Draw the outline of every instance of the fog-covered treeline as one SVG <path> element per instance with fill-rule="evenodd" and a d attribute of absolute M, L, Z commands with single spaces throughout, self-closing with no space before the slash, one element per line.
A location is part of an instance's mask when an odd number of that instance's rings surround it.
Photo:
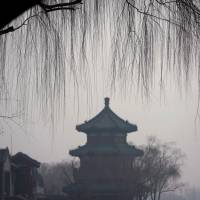
<path fill-rule="evenodd" d="M 43 178 L 44 184 L 45 193 L 48 194 L 63 194 L 62 190 L 64 186 L 72 182 L 73 182 L 72 169 L 72 167 L 70 163 L 66 161 L 62 161 L 64 162 L 54 163 L 43 163 L 40 168 L 40 172 Z"/>
<path fill-rule="evenodd" d="M 163 196 L 161 200 L 199 200 L 200 198 L 200 188 L 189 187 L 185 187 L 182 192 L 177 194 L 178 193 L 171 193 L 163 195 Z"/>

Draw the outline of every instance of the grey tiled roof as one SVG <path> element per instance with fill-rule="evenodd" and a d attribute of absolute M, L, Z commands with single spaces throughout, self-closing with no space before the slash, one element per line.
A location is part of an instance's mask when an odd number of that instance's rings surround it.
<path fill-rule="evenodd" d="M 22 166 L 28 166 L 37 167 L 37 169 L 40 165 L 41 164 L 37 161 L 33 159 L 27 155 L 21 152 L 19 152 L 13 156 L 12 157 L 12 161 L 16 164 Z"/>
<path fill-rule="evenodd" d="M 87 121 L 83 124 L 77 125 L 76 128 L 79 131 L 87 133 L 102 132 L 119 133 L 127 133 L 135 131 L 137 131 L 137 126 L 134 124 L 129 123 L 129 122 L 124 120 L 118 116 L 110 109 L 109 104 L 109 99 L 107 98 L 105 98 L 105 106 L 103 110 L 94 117 L 88 121 Z"/>

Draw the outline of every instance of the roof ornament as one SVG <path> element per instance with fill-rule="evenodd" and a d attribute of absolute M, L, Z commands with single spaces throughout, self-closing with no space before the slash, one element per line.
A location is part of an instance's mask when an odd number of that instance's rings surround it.
<path fill-rule="evenodd" d="M 104 98 L 105 106 L 105 107 L 109 107 L 109 103 L 110 99 L 107 97 Z"/>

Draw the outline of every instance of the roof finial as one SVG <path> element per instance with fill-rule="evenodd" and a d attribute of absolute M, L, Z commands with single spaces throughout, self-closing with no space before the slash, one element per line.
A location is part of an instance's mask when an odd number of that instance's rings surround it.
<path fill-rule="evenodd" d="M 111 100 L 107 97 L 104 98 L 105 103 L 105 107 L 109 107 L 109 100 Z"/>

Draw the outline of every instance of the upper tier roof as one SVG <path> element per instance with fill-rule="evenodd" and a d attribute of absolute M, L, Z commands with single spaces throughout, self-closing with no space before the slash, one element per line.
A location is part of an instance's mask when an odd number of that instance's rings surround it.
<path fill-rule="evenodd" d="M 87 120 L 84 124 L 78 125 L 76 127 L 77 130 L 82 132 L 89 133 L 103 132 L 108 133 L 127 133 L 135 131 L 137 131 L 137 126 L 134 124 L 129 123 L 129 122 L 122 119 L 118 116 L 110 109 L 109 104 L 109 98 L 105 98 L 105 106 L 103 110 L 94 117 L 88 121 Z"/>

